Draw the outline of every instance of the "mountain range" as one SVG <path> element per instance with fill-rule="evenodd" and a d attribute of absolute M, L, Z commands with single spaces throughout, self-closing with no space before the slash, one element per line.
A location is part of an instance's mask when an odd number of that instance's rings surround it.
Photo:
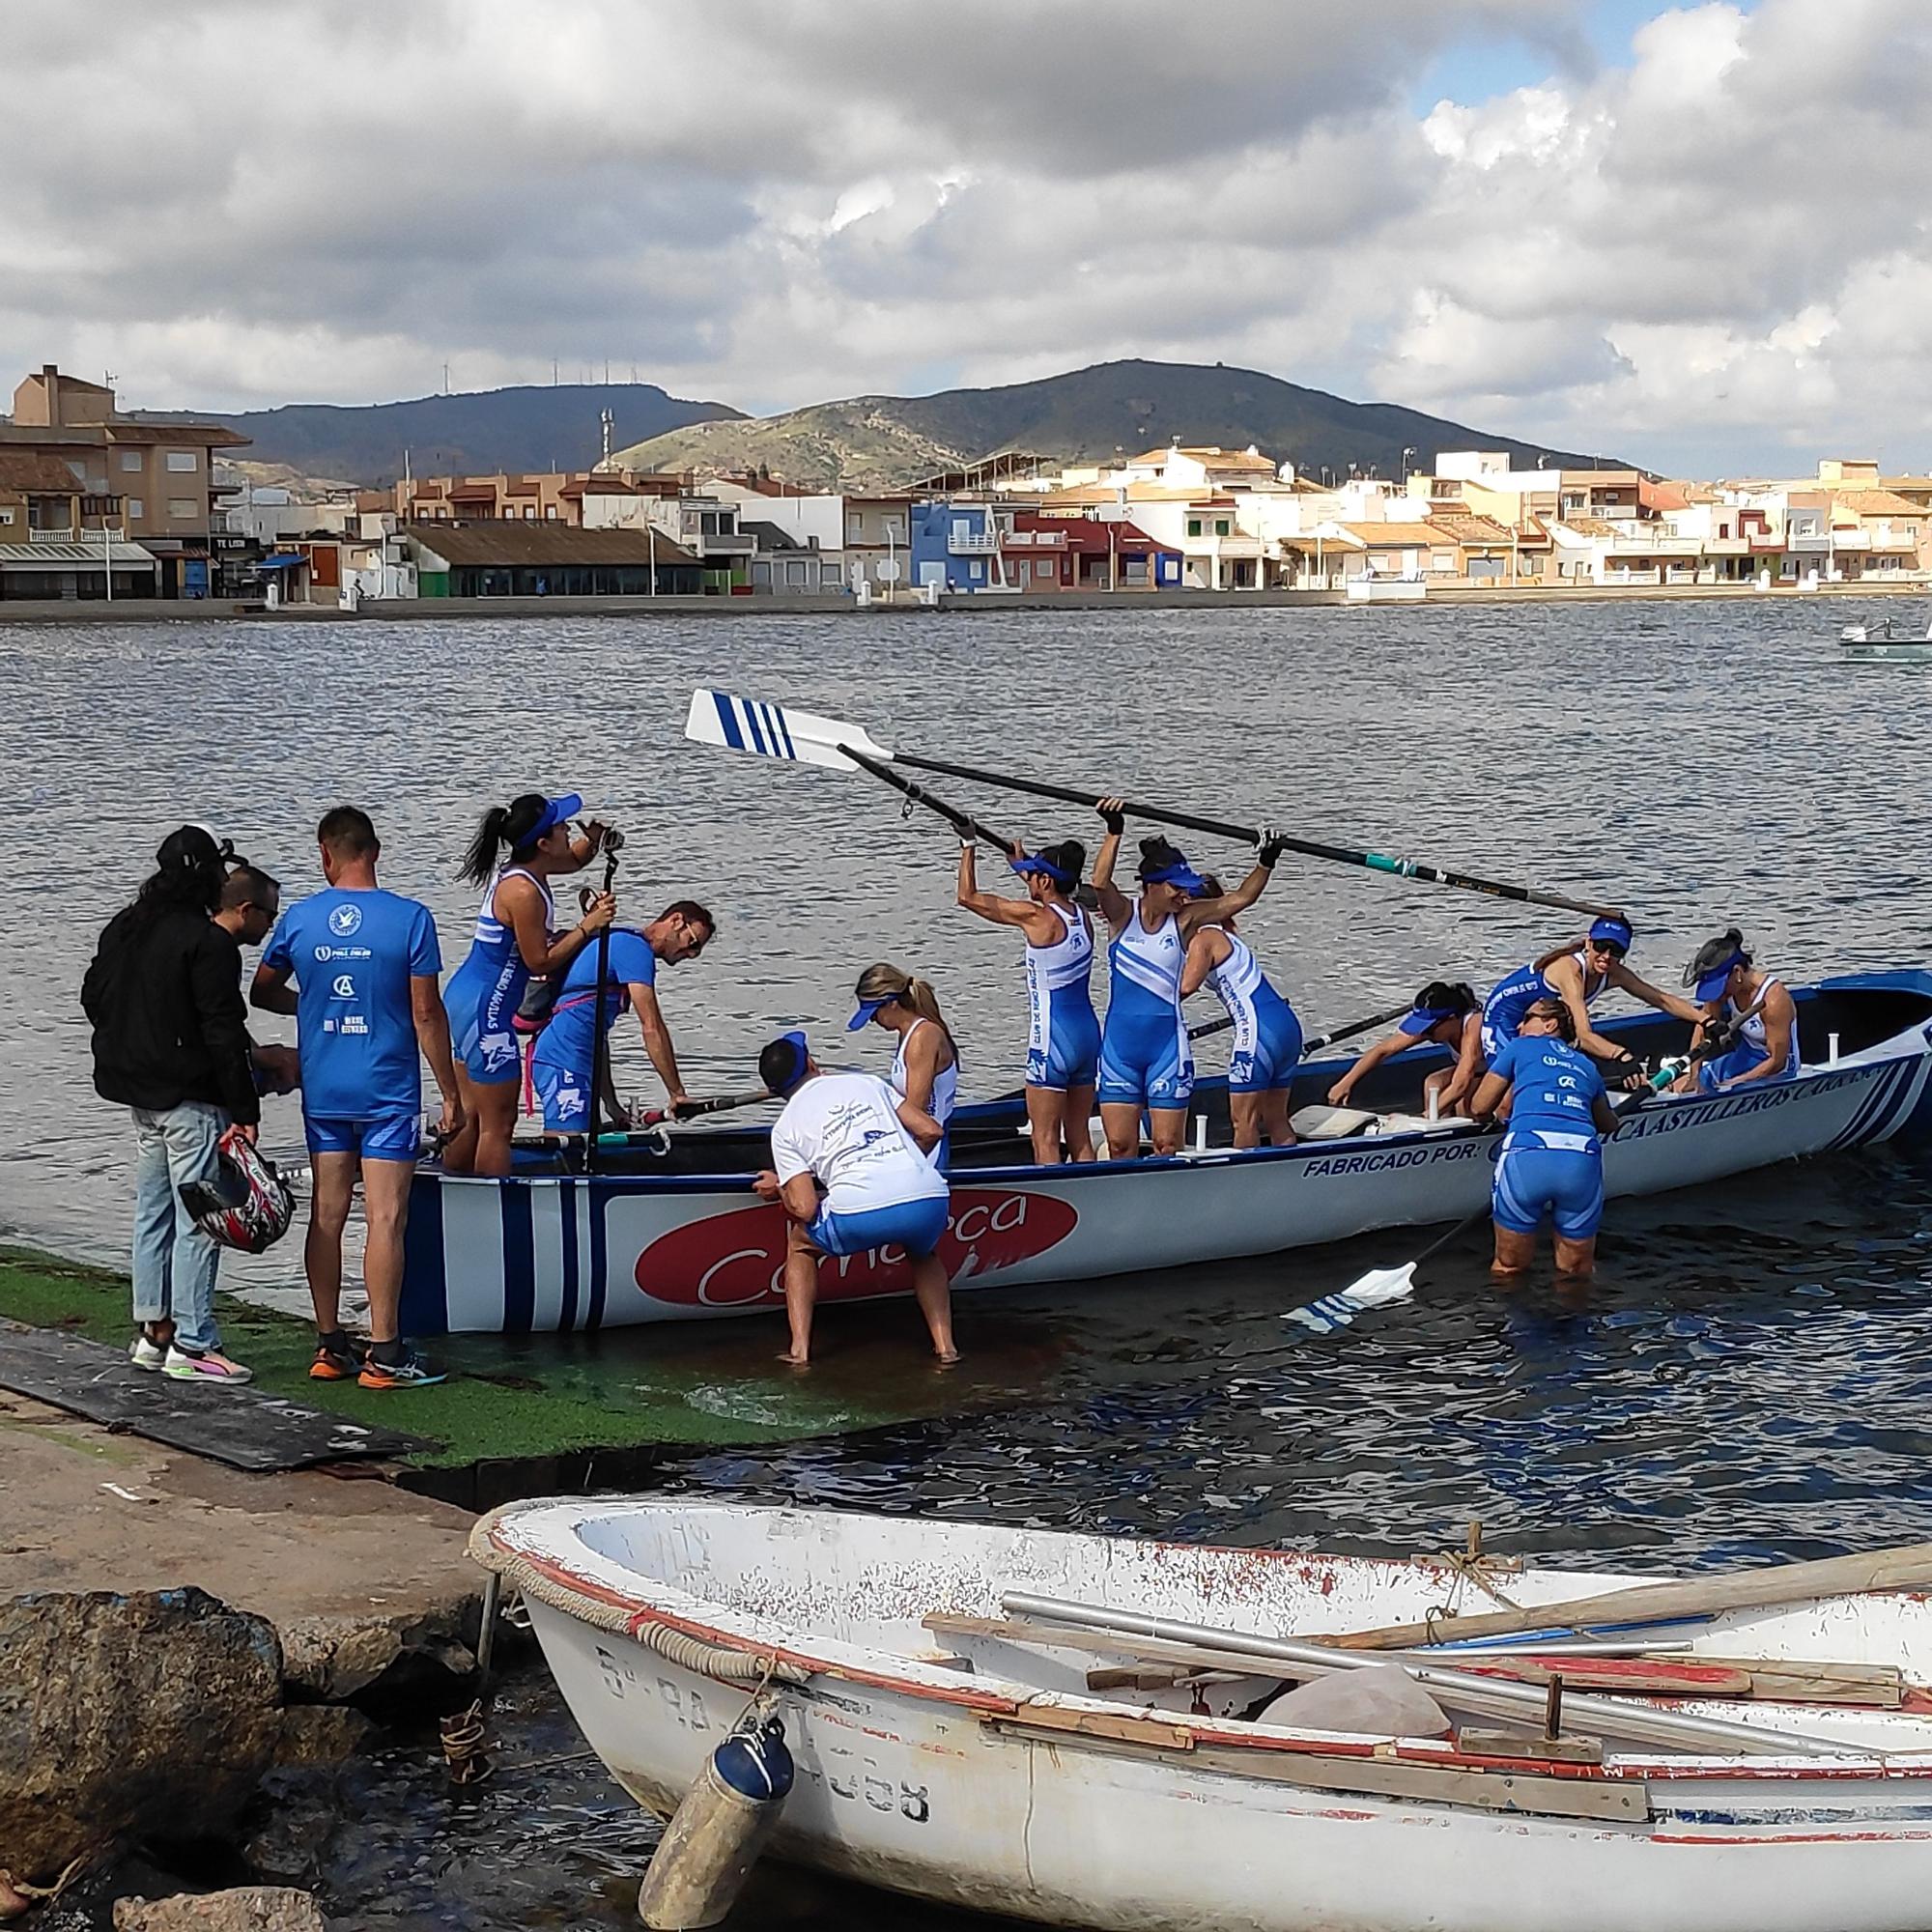
<path fill-rule="evenodd" d="M 670 471 L 762 469 L 778 480 L 811 489 L 882 490 L 1008 452 L 1038 455 L 1054 466 L 1111 461 L 1174 440 L 1240 450 L 1250 445 L 1312 477 L 1322 469 L 1398 476 L 1406 457 L 1425 468 L 1441 449 L 1505 450 L 1521 465 L 1587 466 L 1601 459 L 1511 438 L 1391 405 L 1357 403 L 1268 375 L 1228 366 L 1122 359 L 1014 385 L 949 390 L 923 397 L 860 396 L 754 419 L 722 403 L 683 400 L 651 384 L 526 386 L 357 407 L 299 405 L 214 417 L 252 439 L 247 461 L 368 485 L 393 482 L 408 461 L 416 475 L 589 468 L 601 454 L 601 411 L 613 412 L 613 452 L 621 467 Z"/>

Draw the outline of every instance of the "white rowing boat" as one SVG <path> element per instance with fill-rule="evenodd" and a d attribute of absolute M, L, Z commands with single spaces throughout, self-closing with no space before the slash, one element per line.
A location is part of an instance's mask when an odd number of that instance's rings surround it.
<path fill-rule="evenodd" d="M 1655 1579 L 1534 1569 L 1472 1577 L 1470 1565 L 1193 1548 L 1032 1530 L 724 1503 L 582 1498 L 513 1506 L 478 1523 L 471 1553 L 524 1593 L 548 1662 L 584 1735 L 615 1777 L 647 1808 L 669 1813 L 760 1681 L 781 1719 L 799 1773 L 773 1841 L 777 1855 L 930 1900 L 1112 1932 L 1911 1932 L 1925 1925 L 1932 1880 L 1932 1607 L 1922 1586 L 1732 1608 L 1676 1627 L 1684 1646 L 1636 1664 L 1729 1684 L 1730 1694 L 1572 1698 L 1558 1738 L 1543 1737 L 1540 1713 L 1492 1728 L 1477 1668 L 1535 1680 L 1534 1655 L 1573 1671 L 1589 1663 L 1536 1645 L 1430 1652 L 1439 1708 L 1424 1736 L 1311 1724 L 1271 1704 L 1283 1679 L 1312 1674 L 1241 1654 L 1111 1636 L 1078 1606 L 1102 1605 L 1117 1624 L 1156 1618 L 1265 1639 L 1313 1638 L 1511 1603 L 1552 1606 Z M 1925 1548 L 1893 1574 L 1932 1577 Z"/>
<path fill-rule="evenodd" d="M 1224 1082 L 1204 1081 L 1196 1095 L 1198 1145 L 1179 1158 L 1044 1168 L 1015 1162 L 1025 1116 L 1019 1096 L 964 1108 L 952 1120 L 952 1223 L 943 1250 L 956 1290 L 1091 1278 L 1283 1251 L 1388 1228 L 1458 1221 L 1486 1202 L 1497 1135 L 1416 1119 L 1423 1077 L 1447 1056 L 1426 1047 L 1388 1062 L 1356 1091 L 1365 1104 L 1344 1136 L 1239 1153 L 1231 1148 Z M 569 1171 L 558 1154 L 524 1152 L 510 1180 L 447 1176 L 426 1161 L 415 1178 L 407 1240 L 403 1320 L 407 1333 L 563 1331 L 771 1311 L 782 1306 L 783 1211 L 753 1197 L 751 1179 L 769 1159 L 764 1127 L 684 1133 L 655 1151 L 612 1151 L 594 1177 Z M 1612 1198 L 1700 1184 L 1790 1158 L 1873 1143 L 1932 1124 L 1932 974 L 1915 971 L 1847 977 L 1795 991 L 1805 1069 L 1798 1078 L 1718 1095 L 1665 1096 L 1645 1106 L 1605 1148 L 1605 1175 Z M 904 1258 L 889 1249 L 820 1265 L 821 1303 L 906 1293 Z M 1603 1025 L 1634 1052 L 1660 1057 L 1682 1048 L 1688 1032 L 1679 1022 L 1645 1013 Z M 1347 1061 L 1303 1067 L 1293 1097 L 1298 1109 L 1321 1101 Z"/>

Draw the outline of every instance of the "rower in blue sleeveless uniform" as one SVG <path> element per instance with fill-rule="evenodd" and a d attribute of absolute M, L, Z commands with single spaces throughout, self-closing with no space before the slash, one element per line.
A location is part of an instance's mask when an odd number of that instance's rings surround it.
<path fill-rule="evenodd" d="M 1291 1005 L 1270 982 L 1230 917 L 1199 926 L 1189 943 L 1180 989 L 1184 1000 L 1206 984 L 1220 1000 L 1235 1027 L 1227 1082 L 1236 1149 L 1260 1148 L 1264 1129 L 1270 1146 L 1291 1146 L 1295 1138 L 1289 1120 L 1290 1091 L 1302 1049 L 1303 1030 Z M 1226 896 L 1219 879 L 1210 873 L 1203 879 L 1209 899 Z"/>
<path fill-rule="evenodd" d="M 1078 840 L 1065 840 L 1029 855 L 1016 844 L 1009 862 L 1024 882 L 1029 896 L 1021 901 L 978 889 L 975 844 L 961 840 L 956 903 L 991 923 L 1017 927 L 1024 936 L 1030 1028 L 1024 1086 L 1035 1161 L 1042 1165 L 1094 1158 L 1091 1127 L 1101 1033 L 1090 995 L 1094 947 L 1092 921 L 1073 897 L 1085 862 L 1085 848 Z"/>
<path fill-rule="evenodd" d="M 644 928 L 612 925 L 601 1001 L 595 989 L 599 947 L 586 945 L 571 962 L 532 1054 L 531 1074 L 547 1131 L 586 1133 L 596 1110 L 591 1094 L 596 1057 L 596 1022 L 611 1033 L 627 1007 L 637 1013 L 647 1055 L 665 1089 L 668 1104 L 674 1117 L 689 1101 L 655 985 L 658 967 L 697 958 L 715 933 L 712 913 L 693 899 L 676 900 Z M 601 1107 L 605 1119 L 618 1127 L 628 1124 L 617 1096 L 611 1058 L 606 1054 Z"/>
<path fill-rule="evenodd" d="M 1552 1222 L 1558 1272 L 1577 1278 L 1591 1275 L 1604 1205 L 1601 1137 L 1614 1134 L 1619 1123 L 1597 1067 L 1576 1045 L 1570 1011 L 1560 999 L 1546 995 L 1530 1003 L 1520 1017 L 1517 1035 L 1500 1048 L 1475 1093 L 1471 1111 L 1478 1121 L 1490 1120 L 1508 1101 L 1508 1123 L 1492 1176 L 1493 1273 L 1507 1278 L 1525 1271 L 1534 1259 L 1537 1236 L 1546 1218 Z"/>
<path fill-rule="evenodd" d="M 581 869 L 600 847 L 604 828 L 594 822 L 575 836 L 570 823 L 582 805 L 576 794 L 552 799 L 533 792 L 487 811 L 459 875 L 485 887 L 470 952 L 443 987 L 465 1116 L 463 1126 L 441 1156 L 447 1172 L 508 1176 L 521 1059 L 512 1025 L 530 977 L 559 975 L 588 941 L 612 920 L 614 897 L 595 894 L 579 924 L 556 936 L 552 879 Z M 508 863 L 499 865 L 499 854 L 508 847 Z"/>
<path fill-rule="evenodd" d="M 1583 939 L 1558 947 L 1507 976 L 1492 988 L 1484 1006 L 1481 1047 L 1490 1063 L 1517 1034 L 1523 1014 L 1540 999 L 1554 998 L 1565 1008 L 1573 1027 L 1575 1045 L 1591 1057 L 1611 1063 L 1612 1077 L 1641 1075 L 1641 1066 L 1616 1042 L 1591 1028 L 1588 1009 L 1604 993 L 1612 988 L 1693 1025 L 1703 1018 L 1702 1009 L 1643 980 L 1624 963 L 1635 937 L 1630 921 L 1612 914 L 1596 920 Z"/>
<path fill-rule="evenodd" d="M 931 1164 L 944 1172 L 951 1150 L 945 1132 L 956 1103 L 959 1055 L 931 984 L 883 961 L 866 969 L 856 984 L 857 1008 L 847 1026 L 854 1033 L 871 1023 L 897 1036 L 898 1044 L 890 1079 L 892 1090 L 903 1100 L 932 1117 L 942 1128 L 941 1142 L 927 1154 Z"/>
<path fill-rule="evenodd" d="M 1122 800 L 1108 797 L 1098 807 L 1107 830 L 1095 861 L 1093 879 L 1102 912 L 1115 935 L 1109 953 L 1110 994 L 1101 1045 L 1097 1097 L 1111 1159 L 1128 1159 L 1138 1155 L 1142 1114 L 1148 1115 L 1155 1155 L 1173 1155 L 1181 1147 L 1195 1072 L 1182 1010 L 1180 989 L 1188 944 L 1198 927 L 1244 911 L 1261 896 L 1283 847 L 1265 831 L 1253 868 L 1235 893 L 1207 898 L 1205 882 L 1177 848 L 1161 837 L 1140 840 L 1139 897 L 1130 901 L 1112 882 L 1124 822 Z"/>
<path fill-rule="evenodd" d="M 1776 976 L 1755 966 L 1739 928 L 1730 927 L 1701 948 L 1684 976 L 1702 1008 L 1697 1046 L 1720 1025 L 1737 1037 L 1729 1049 L 1700 1063 L 1680 1084 L 1678 1091 L 1720 1092 L 1747 1083 L 1789 1080 L 1803 1068 L 1796 1011 L 1792 995 Z"/>
<path fill-rule="evenodd" d="M 1371 1071 L 1398 1054 L 1427 1045 L 1442 1046 L 1454 1056 L 1452 1065 L 1430 1073 L 1423 1083 L 1425 1106 L 1433 1094 L 1437 1118 L 1465 1114 L 1484 1066 L 1481 1039 L 1481 1006 L 1467 982 L 1429 981 L 1418 993 L 1410 1011 L 1399 1020 L 1395 1030 L 1366 1049 L 1328 1091 L 1327 1102 L 1338 1107 L 1347 1104 L 1356 1085 Z"/>

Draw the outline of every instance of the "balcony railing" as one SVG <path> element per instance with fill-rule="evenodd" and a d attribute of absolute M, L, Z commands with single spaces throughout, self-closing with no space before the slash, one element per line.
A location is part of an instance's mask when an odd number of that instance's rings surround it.
<path fill-rule="evenodd" d="M 58 526 L 36 526 L 29 528 L 29 541 L 36 543 L 73 543 L 76 539 L 76 530 L 72 525 Z"/>
<path fill-rule="evenodd" d="M 952 554 L 991 554 L 999 549 L 998 532 L 983 530 L 955 530 L 949 536 L 948 549 Z"/>

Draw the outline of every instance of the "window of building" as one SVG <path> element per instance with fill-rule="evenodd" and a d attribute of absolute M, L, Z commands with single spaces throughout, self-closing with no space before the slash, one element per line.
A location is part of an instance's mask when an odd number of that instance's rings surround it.
<path fill-rule="evenodd" d="M 1231 524 L 1229 519 L 1217 519 L 1215 526 L 1216 536 L 1227 537 L 1231 532 Z"/>
<path fill-rule="evenodd" d="M 1055 576 L 1056 566 L 1054 560 L 1046 558 L 1036 558 L 1034 562 L 1034 574 L 1037 579 L 1049 581 Z"/>
<path fill-rule="evenodd" d="M 1124 582 L 1130 583 L 1145 583 L 1148 577 L 1148 560 L 1144 557 L 1129 556 L 1122 560 L 1122 575 Z"/>
<path fill-rule="evenodd" d="M 138 497 L 128 497 L 128 514 L 130 520 L 140 520 L 145 518 L 145 507 L 144 500 Z"/>
<path fill-rule="evenodd" d="M 192 450 L 168 450 L 166 454 L 166 469 L 171 473 L 192 473 L 197 469 L 198 454 Z"/>
<path fill-rule="evenodd" d="M 123 449 L 119 454 L 119 466 L 122 471 L 137 473 L 143 469 L 144 462 L 143 453 L 136 449 Z"/>
<path fill-rule="evenodd" d="M 196 505 L 192 498 L 171 498 L 168 503 L 168 513 L 171 519 L 180 520 L 190 520 L 196 515 Z"/>
<path fill-rule="evenodd" d="M 0 526 L 12 526 L 14 522 L 14 511 L 13 507 L 0 506 Z"/>
<path fill-rule="evenodd" d="M 1203 521 L 1199 518 L 1189 518 L 1187 522 L 1187 534 L 1191 537 L 1200 537 L 1203 532 Z"/>
<path fill-rule="evenodd" d="M 544 521 L 555 521 L 557 514 L 554 505 L 545 505 Z"/>

